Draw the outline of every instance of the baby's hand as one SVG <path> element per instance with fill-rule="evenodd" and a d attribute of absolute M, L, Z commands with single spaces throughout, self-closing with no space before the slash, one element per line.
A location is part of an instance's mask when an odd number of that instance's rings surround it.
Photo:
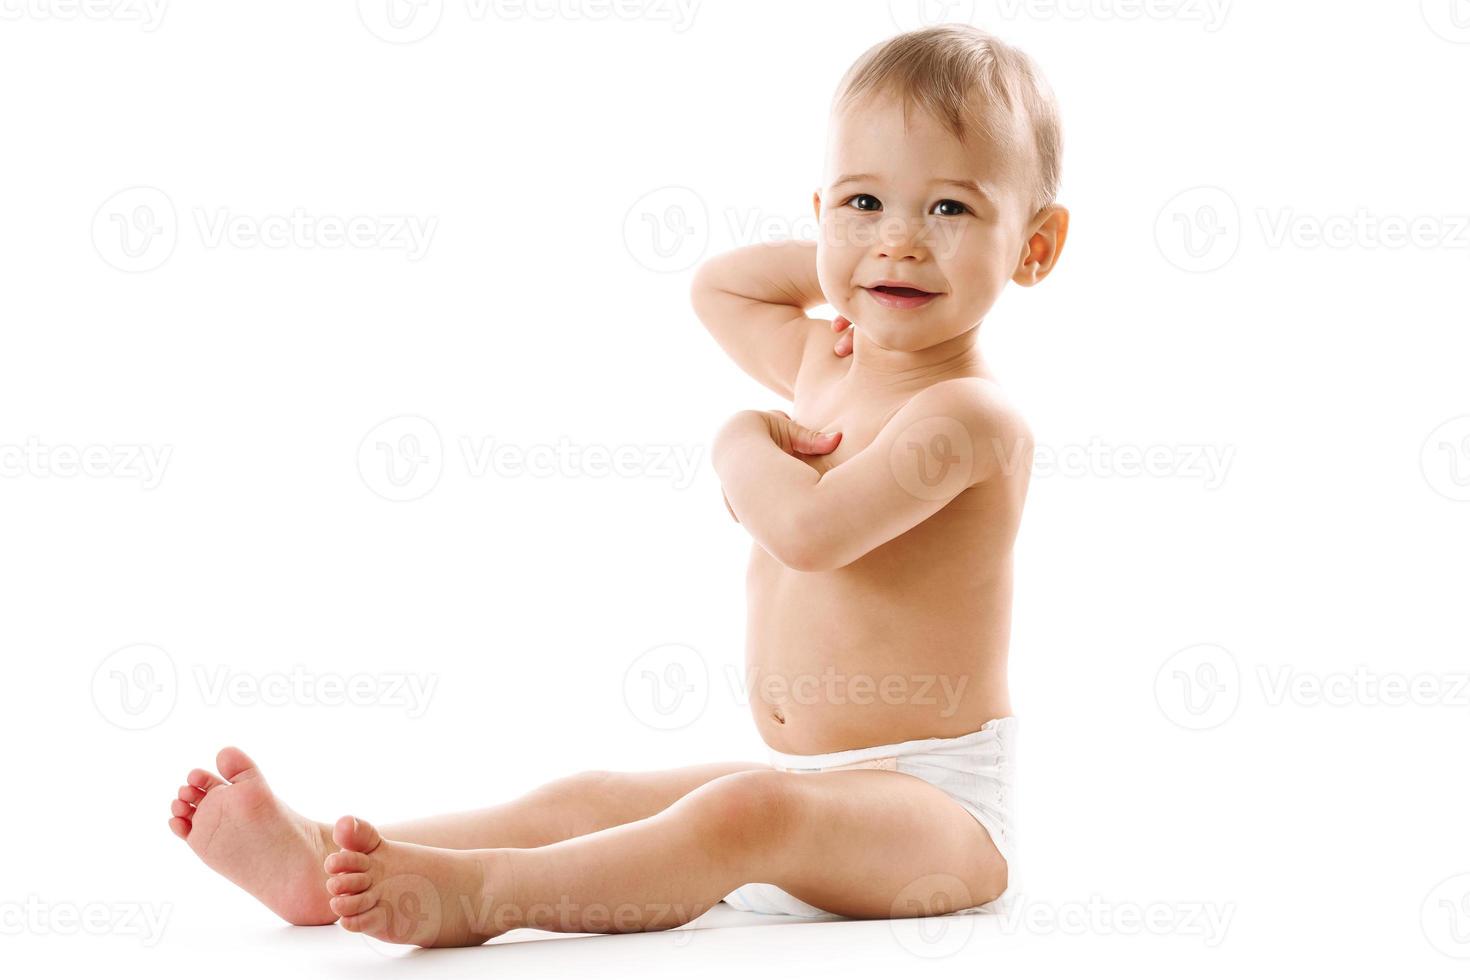
<path fill-rule="evenodd" d="M 795 422 L 783 411 L 760 412 L 766 419 L 772 439 L 782 450 L 792 455 L 824 455 L 835 450 L 841 438 L 841 432 L 825 433 L 817 432 Z"/>
<path fill-rule="evenodd" d="M 834 346 L 834 354 L 839 357 L 849 356 L 853 349 L 853 327 L 850 321 L 838 314 L 832 322 L 832 327 L 839 335 Z"/>
<path fill-rule="evenodd" d="M 833 451 L 841 440 L 841 432 L 820 433 L 794 422 L 783 410 L 765 411 L 752 411 L 750 415 L 762 419 L 767 426 L 772 441 L 784 451 L 793 456 L 808 455 L 824 455 Z M 722 497 L 732 518 L 739 524 L 739 520 L 722 489 Z"/>

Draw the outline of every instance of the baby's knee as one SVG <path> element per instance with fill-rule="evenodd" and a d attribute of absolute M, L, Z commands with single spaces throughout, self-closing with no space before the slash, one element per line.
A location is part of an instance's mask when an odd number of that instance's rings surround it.
<path fill-rule="evenodd" d="M 766 849 L 784 840 L 790 840 L 802 813 L 802 795 L 793 775 L 773 770 L 755 769 L 728 774 L 710 781 L 686 799 L 694 806 L 708 833 L 725 846 L 746 849 Z"/>

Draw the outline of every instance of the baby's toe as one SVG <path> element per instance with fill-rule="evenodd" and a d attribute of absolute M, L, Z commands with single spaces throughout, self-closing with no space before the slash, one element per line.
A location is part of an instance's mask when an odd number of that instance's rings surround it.
<path fill-rule="evenodd" d="M 205 770 L 197 768 L 190 771 L 186 779 L 187 783 L 205 792 L 224 783 L 217 776 Z"/>
<path fill-rule="evenodd" d="M 380 890 L 375 887 L 356 894 L 345 894 L 336 896 L 330 900 L 330 906 L 333 912 L 340 916 L 359 916 L 375 908 L 378 902 Z"/>
<path fill-rule="evenodd" d="M 189 820 L 178 817 L 171 817 L 169 821 L 170 830 L 182 839 L 187 839 L 189 833 L 192 828 L 192 824 Z"/>
<path fill-rule="evenodd" d="M 171 813 L 174 818 L 191 818 L 194 812 L 194 807 L 180 799 L 174 799 L 171 803 Z"/>
<path fill-rule="evenodd" d="M 337 920 L 341 926 L 351 932 L 364 933 L 375 936 L 381 936 L 386 935 L 389 922 L 386 910 L 380 905 L 364 913 L 345 916 Z"/>
<path fill-rule="evenodd" d="M 328 855 L 324 863 L 324 870 L 329 874 L 338 874 L 350 872 L 366 872 L 370 866 L 370 860 L 368 856 L 359 852 L 342 850 L 334 852 Z"/>
<path fill-rule="evenodd" d="M 381 843 L 381 838 L 376 829 L 370 822 L 351 816 L 343 816 L 334 824 L 333 837 L 334 841 L 341 849 L 371 854 Z"/>
<path fill-rule="evenodd" d="M 334 895 L 343 895 L 360 893 L 368 889 L 372 883 L 371 876 L 365 873 L 355 872 L 349 873 L 335 874 L 325 880 L 328 892 Z"/>
<path fill-rule="evenodd" d="M 205 795 L 204 791 L 194 786 L 187 784 L 179 787 L 177 795 L 180 800 L 192 805 L 196 805 L 204 799 Z"/>

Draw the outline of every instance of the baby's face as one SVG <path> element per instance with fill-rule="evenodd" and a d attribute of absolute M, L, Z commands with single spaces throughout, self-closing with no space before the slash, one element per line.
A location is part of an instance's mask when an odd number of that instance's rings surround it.
<path fill-rule="evenodd" d="M 832 117 L 822 188 L 813 197 L 820 228 L 817 252 L 818 279 L 828 302 L 882 348 L 917 352 L 973 329 L 991 308 L 1008 279 L 1020 276 L 1037 219 L 1030 206 L 1034 157 L 1024 150 L 1009 152 L 976 134 L 966 147 L 939 122 L 914 107 L 906 130 L 898 101 L 888 98 L 855 106 Z M 938 295 L 906 309 L 869 288 L 882 280 L 901 280 Z M 1016 122 L 1019 148 L 1030 145 L 1021 124 Z"/>

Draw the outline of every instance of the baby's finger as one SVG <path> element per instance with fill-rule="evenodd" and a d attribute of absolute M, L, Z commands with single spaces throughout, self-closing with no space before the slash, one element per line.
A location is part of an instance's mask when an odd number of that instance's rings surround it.
<path fill-rule="evenodd" d="M 848 329 L 838 337 L 834 347 L 834 354 L 839 357 L 846 357 L 853 353 L 853 329 Z"/>
<path fill-rule="evenodd" d="M 793 422 L 790 431 L 793 451 L 805 455 L 824 455 L 833 451 L 842 437 L 840 432 L 826 433 L 817 432 Z"/>
<path fill-rule="evenodd" d="M 839 314 L 832 320 L 832 327 L 835 332 L 841 332 L 847 329 L 851 322 L 845 317 Z"/>

